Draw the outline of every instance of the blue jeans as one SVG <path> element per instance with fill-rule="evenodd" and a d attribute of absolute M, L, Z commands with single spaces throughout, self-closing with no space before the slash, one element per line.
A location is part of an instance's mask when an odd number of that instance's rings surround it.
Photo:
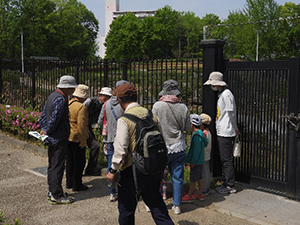
<path fill-rule="evenodd" d="M 181 204 L 183 191 L 184 173 L 184 164 L 186 156 L 186 152 L 185 151 L 181 151 L 181 152 L 170 154 L 168 154 L 168 166 L 170 174 L 172 179 L 173 187 L 173 205 L 180 206 Z"/>
<path fill-rule="evenodd" d="M 107 158 L 108 162 L 107 173 L 108 173 L 110 168 L 112 164 L 112 159 L 114 152 L 114 148 L 113 143 L 107 143 Z M 109 189 L 109 193 L 112 194 L 116 193 L 116 189 L 114 187 L 110 186 L 110 182 L 107 182 L 108 184 Z"/>

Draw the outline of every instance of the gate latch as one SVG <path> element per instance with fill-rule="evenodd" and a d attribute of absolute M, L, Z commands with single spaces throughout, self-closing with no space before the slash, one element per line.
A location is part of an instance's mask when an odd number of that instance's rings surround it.
<path fill-rule="evenodd" d="M 289 123 L 293 130 L 294 129 L 295 131 L 299 131 L 300 129 L 300 114 L 299 112 L 297 116 L 295 116 L 295 113 L 290 113 L 289 115 L 285 116 L 283 116 L 285 119 L 286 117 Z"/>

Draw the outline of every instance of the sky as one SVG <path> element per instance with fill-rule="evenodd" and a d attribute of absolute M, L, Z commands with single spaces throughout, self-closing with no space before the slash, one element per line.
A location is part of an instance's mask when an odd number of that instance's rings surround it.
<path fill-rule="evenodd" d="M 119 0 L 120 5 L 119 6 L 120 11 L 145 10 L 156 10 L 162 8 L 166 5 L 169 5 L 173 9 L 180 12 L 184 11 L 185 12 L 194 12 L 196 16 L 201 18 L 208 14 L 213 14 L 217 15 L 221 19 L 226 19 L 230 12 L 231 12 L 243 9 L 246 3 L 246 0 Z M 105 0 L 78 0 L 86 6 L 88 10 L 92 11 L 99 22 L 99 34 L 104 34 L 104 4 Z M 283 5 L 287 2 L 292 2 L 300 5 L 300 0 L 275 0 L 279 5 Z"/>

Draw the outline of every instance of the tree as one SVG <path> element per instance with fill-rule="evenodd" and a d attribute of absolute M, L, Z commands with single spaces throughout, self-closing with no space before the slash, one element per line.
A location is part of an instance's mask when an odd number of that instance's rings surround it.
<path fill-rule="evenodd" d="M 225 40 L 224 53 L 225 56 L 230 59 L 235 58 L 242 58 L 240 57 L 246 58 L 249 54 L 253 58 L 252 49 L 255 49 L 255 42 L 250 41 L 253 39 L 256 39 L 255 33 L 253 31 L 253 25 L 246 23 L 249 23 L 248 17 L 242 13 L 243 12 L 239 10 L 231 12 L 230 13 L 227 19 L 223 22 L 224 26 L 221 30 L 223 36 L 223 40 Z M 249 53 L 249 48 L 251 50 Z"/>
<path fill-rule="evenodd" d="M 184 31 L 182 39 L 182 43 L 184 43 L 183 48 L 183 53 L 184 51 L 186 57 L 188 57 L 195 56 L 195 57 L 199 56 L 200 52 L 202 49 L 200 45 L 201 39 L 202 41 L 203 31 L 203 26 L 201 25 L 201 21 L 199 17 L 196 17 L 194 13 L 190 12 L 189 12 L 182 14 L 182 25 L 184 29 Z"/>
<path fill-rule="evenodd" d="M 259 31 L 259 55 L 261 59 L 269 59 L 273 58 L 277 53 L 277 47 L 280 43 L 277 38 L 278 36 L 278 30 L 279 24 L 276 22 L 267 22 L 272 21 L 279 18 L 279 5 L 273 0 L 247 0 L 244 9 L 244 13 L 248 18 L 249 22 L 264 21 L 266 22 L 262 22 L 253 24 L 253 35 L 248 37 L 248 41 L 252 43 L 253 47 L 249 52 L 251 52 L 249 55 L 253 60 L 255 55 L 256 50 L 255 46 L 256 38 L 254 38 Z"/>
<path fill-rule="evenodd" d="M 294 57 L 300 55 L 300 20 L 298 19 L 294 19 L 290 20 L 283 20 L 279 25 L 278 31 L 279 35 L 278 37 L 280 44 L 280 46 L 278 46 L 278 54 L 277 58 L 281 59 Z M 296 5 L 295 3 L 288 2 L 284 4 L 286 5 L 280 6 L 280 18 L 286 18 L 288 19 L 292 17 L 300 16 L 300 4 Z"/>
<path fill-rule="evenodd" d="M 152 48 L 154 53 L 146 52 L 152 55 L 152 57 L 166 57 L 164 58 L 172 57 L 172 49 L 177 47 L 177 41 L 173 38 L 177 36 L 177 31 L 178 19 L 179 13 L 171 8 L 170 6 L 166 6 L 161 9 L 157 10 L 151 22 L 152 25 L 152 29 L 151 33 L 148 33 L 148 39 L 143 41 L 146 46 L 151 46 L 151 50 Z"/>
<path fill-rule="evenodd" d="M 138 18 L 132 13 L 127 13 L 126 15 L 120 16 L 112 22 L 108 36 L 107 34 L 105 45 L 107 49 L 106 52 L 106 58 L 111 59 L 125 59 L 123 58 L 131 59 L 138 58 L 142 57 L 143 53 L 141 46 L 142 44 L 142 21 Z"/>
<path fill-rule="evenodd" d="M 20 35 L 23 31 L 24 41 L 24 55 L 25 59 L 31 56 L 57 56 L 63 59 L 72 59 L 77 58 L 90 59 L 94 57 L 97 49 L 96 42 L 98 27 L 98 22 L 91 11 L 88 11 L 84 5 L 76 0 L 63 0 L 59 1 L 45 0 L 0 0 L 1 4 L 0 11 L 0 18 L 1 22 L 0 27 L 0 53 L 3 58 L 21 58 L 21 52 Z"/>
<path fill-rule="evenodd" d="M 95 55 L 97 48 L 95 41 L 97 37 L 98 27 L 98 22 L 95 17 L 93 13 L 87 9 L 84 5 L 76 0 L 61 0 L 57 2 L 57 9 L 54 13 L 50 15 L 51 21 L 54 21 L 46 28 L 51 38 L 49 47 L 48 45 L 48 49 L 61 58 L 66 59 L 73 59 L 77 58 L 84 59 L 93 59 Z"/>

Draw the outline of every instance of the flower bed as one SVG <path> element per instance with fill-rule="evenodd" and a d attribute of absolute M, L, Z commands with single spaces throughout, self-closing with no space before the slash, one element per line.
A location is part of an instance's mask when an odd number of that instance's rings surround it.
<path fill-rule="evenodd" d="M 0 104 L 0 130 L 4 132 L 18 137 L 19 139 L 28 141 L 32 141 L 36 142 L 36 139 L 28 134 L 29 131 L 38 131 L 40 130 L 38 121 L 39 117 L 42 114 L 39 112 L 31 111 L 24 109 L 21 107 Z"/>

